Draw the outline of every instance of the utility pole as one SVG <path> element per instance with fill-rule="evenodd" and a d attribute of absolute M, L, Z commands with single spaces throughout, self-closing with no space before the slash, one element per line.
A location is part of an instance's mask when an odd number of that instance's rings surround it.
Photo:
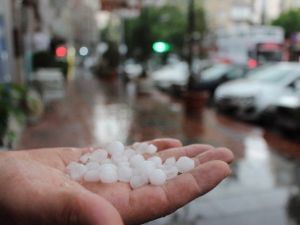
<path fill-rule="evenodd" d="M 187 34 L 188 52 L 187 58 L 189 70 L 189 81 L 188 88 L 190 89 L 192 88 L 193 80 L 193 50 L 194 40 L 195 22 L 195 7 L 194 0 L 189 0 L 188 9 L 188 21 Z"/>
<path fill-rule="evenodd" d="M 265 25 L 267 21 L 266 22 L 267 18 L 266 18 L 267 16 L 267 11 L 266 13 L 267 6 L 267 2 L 266 0 L 262 0 L 262 7 L 261 20 L 261 24 L 264 25 Z"/>

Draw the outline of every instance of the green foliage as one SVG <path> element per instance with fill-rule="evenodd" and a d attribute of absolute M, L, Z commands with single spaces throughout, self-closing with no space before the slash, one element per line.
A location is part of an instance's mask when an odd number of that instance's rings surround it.
<path fill-rule="evenodd" d="M 285 29 L 286 37 L 290 37 L 292 33 L 296 32 L 300 32 L 300 9 L 292 9 L 282 13 L 280 16 L 273 21 L 272 20 L 272 25 L 279 26 Z"/>
<path fill-rule="evenodd" d="M 6 132 L 9 115 L 12 114 L 20 121 L 24 120 L 26 107 L 25 106 L 25 105 L 27 90 L 25 87 L 15 84 L 0 84 L 0 145 L 2 141 L 2 138 Z"/>
<path fill-rule="evenodd" d="M 172 52 L 181 54 L 184 44 L 184 40 L 186 35 L 187 27 L 187 16 L 179 8 L 174 6 L 167 5 L 160 8 L 154 7 L 147 7 L 142 10 L 141 14 L 138 18 L 127 20 L 125 23 L 125 35 L 127 46 L 128 44 L 129 55 L 142 61 L 144 61 L 148 59 L 152 52 L 152 44 L 157 41 L 163 41 L 171 44 L 172 48 Z M 199 8 L 196 11 L 196 30 L 201 33 L 205 32 L 206 28 L 205 18 L 203 9 Z"/>
<path fill-rule="evenodd" d="M 199 32 L 203 36 L 207 30 L 208 29 L 206 21 L 205 12 L 203 8 L 196 8 L 195 13 L 196 16 L 195 21 L 195 26 L 196 32 Z"/>

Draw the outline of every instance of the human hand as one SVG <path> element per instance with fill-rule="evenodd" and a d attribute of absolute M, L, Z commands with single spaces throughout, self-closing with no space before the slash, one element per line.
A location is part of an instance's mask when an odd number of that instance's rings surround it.
<path fill-rule="evenodd" d="M 173 156 L 179 157 L 185 155 L 195 158 L 197 168 L 189 173 L 183 174 L 169 181 L 162 187 L 147 186 L 133 190 L 125 183 L 106 184 L 96 183 L 80 183 L 70 180 L 66 175 L 66 166 L 72 161 L 78 161 L 81 155 L 90 149 L 74 149 L 68 148 L 46 149 L 4 153 L 0 155 L 0 180 L 1 184 L 0 199 L 0 220 L 5 221 L 9 224 L 66 224 L 117 225 L 122 224 L 120 215 L 126 224 L 139 224 L 162 216 L 170 213 L 197 197 L 202 195 L 213 188 L 231 173 L 228 164 L 232 160 L 233 156 L 229 150 L 222 148 L 218 149 L 205 145 L 195 145 L 182 147 L 180 142 L 172 139 L 162 139 L 151 141 L 159 150 L 158 155 L 164 159 Z"/>

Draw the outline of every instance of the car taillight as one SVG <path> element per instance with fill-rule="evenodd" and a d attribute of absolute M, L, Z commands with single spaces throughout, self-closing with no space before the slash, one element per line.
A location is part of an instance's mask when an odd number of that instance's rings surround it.
<path fill-rule="evenodd" d="M 253 69 L 257 67 L 257 61 L 254 59 L 249 59 L 248 62 L 248 67 L 249 69 Z"/>
<path fill-rule="evenodd" d="M 56 57 L 61 58 L 63 58 L 67 56 L 67 48 L 63 46 L 58 46 L 60 47 L 57 47 L 55 52 L 56 56 Z"/>

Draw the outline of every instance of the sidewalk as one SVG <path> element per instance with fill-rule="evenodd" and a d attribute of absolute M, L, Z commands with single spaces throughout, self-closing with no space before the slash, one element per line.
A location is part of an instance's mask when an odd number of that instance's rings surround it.
<path fill-rule="evenodd" d="M 92 132 L 93 128 L 92 120 L 92 106 L 91 102 L 95 96 L 91 92 L 96 88 L 93 81 L 75 81 L 67 85 L 67 90 L 65 99 L 50 104 L 47 108 L 44 116 L 37 124 L 29 125 L 24 131 L 18 148 L 23 149 L 47 147 L 80 147 L 90 145 L 93 143 L 93 136 Z M 86 89 L 82 89 L 85 85 Z"/>

